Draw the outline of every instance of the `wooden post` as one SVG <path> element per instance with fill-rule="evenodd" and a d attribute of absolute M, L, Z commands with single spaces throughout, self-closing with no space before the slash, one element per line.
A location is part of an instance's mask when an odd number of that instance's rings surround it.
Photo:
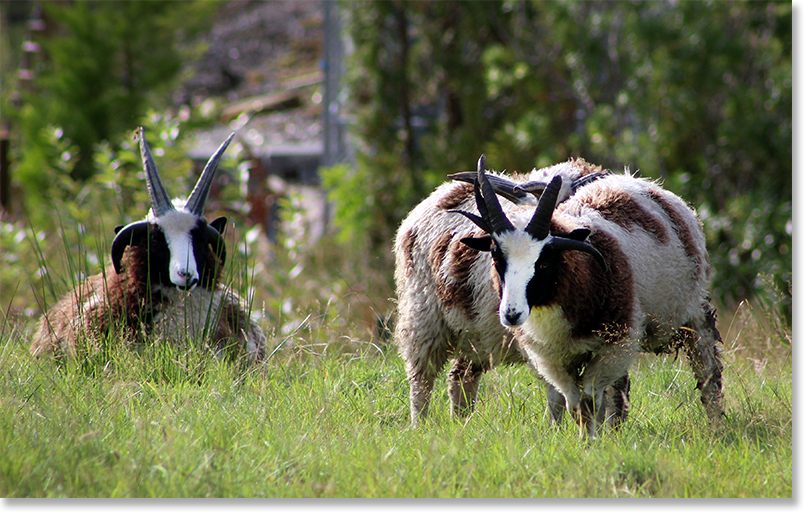
<path fill-rule="evenodd" d="M 11 185 L 10 164 L 9 152 L 10 144 L 9 132 L 5 129 L 0 129 L 0 216 L 11 213 L 11 194 L 10 189 Z"/>

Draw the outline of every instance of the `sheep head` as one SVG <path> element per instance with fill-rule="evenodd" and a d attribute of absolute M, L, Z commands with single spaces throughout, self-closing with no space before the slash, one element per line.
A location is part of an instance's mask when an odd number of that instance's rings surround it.
<path fill-rule="evenodd" d="M 466 245 L 478 251 L 490 252 L 502 287 L 499 313 L 501 324 L 507 327 L 517 327 L 526 322 L 532 306 L 537 306 L 553 285 L 559 259 L 560 252 L 568 250 L 581 251 L 592 255 L 606 272 L 606 263 L 600 252 L 585 241 L 591 231 L 582 227 L 566 234 L 550 235 L 551 220 L 562 181 L 561 176 L 556 176 L 544 187 L 532 217 L 523 228 L 516 227 L 509 219 L 498 201 L 496 193 L 483 169 L 485 158 L 482 154 L 478 162 L 478 173 L 475 183 L 475 195 L 479 216 L 462 210 L 453 210 L 468 218 L 489 235 L 481 237 L 468 237 L 460 240 Z"/>
<path fill-rule="evenodd" d="M 210 245 L 222 266 L 226 260 L 226 248 L 223 235 L 228 219 L 222 216 L 209 224 L 203 216 L 206 201 L 221 158 L 233 138 L 233 133 L 223 142 L 207 163 L 192 192 L 184 202 L 180 199 L 172 202 L 161 180 L 152 154 L 142 128 L 138 130 L 141 153 L 151 201 L 151 207 L 145 219 L 116 229 L 117 234 L 112 244 L 112 260 L 116 273 L 122 273 L 122 259 L 126 248 L 137 243 L 144 243 L 148 248 L 152 281 L 185 290 L 194 289 L 200 282 L 203 265 Z"/>

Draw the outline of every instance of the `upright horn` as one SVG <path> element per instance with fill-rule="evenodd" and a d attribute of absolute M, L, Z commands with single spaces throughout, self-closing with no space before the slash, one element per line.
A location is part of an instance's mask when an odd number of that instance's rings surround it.
<path fill-rule="evenodd" d="M 191 194 L 189 196 L 185 204 L 185 208 L 195 215 L 201 217 L 203 214 L 205 205 L 221 158 L 236 133 L 231 133 L 229 137 L 225 140 L 211 157 L 207 163 Z"/>
<path fill-rule="evenodd" d="M 525 228 L 526 232 L 539 240 L 545 239 L 549 233 L 552 214 L 556 206 L 557 197 L 562 185 L 562 177 L 558 175 L 552 179 L 543 192 L 539 200 L 533 216 L 531 220 Z"/>
<path fill-rule="evenodd" d="M 152 153 L 145 137 L 144 127 L 140 127 L 138 131 L 141 151 L 141 155 L 146 176 L 149 193 L 153 212 L 157 218 L 175 209 L 159 175 Z"/>
<path fill-rule="evenodd" d="M 492 234 L 498 234 L 513 230 L 514 226 L 507 218 L 497 198 L 495 191 L 484 172 L 485 155 L 481 155 L 478 162 L 478 175 L 477 182 L 480 187 L 480 194 L 476 191 L 476 198 L 478 209 L 483 217 L 489 222 Z"/>

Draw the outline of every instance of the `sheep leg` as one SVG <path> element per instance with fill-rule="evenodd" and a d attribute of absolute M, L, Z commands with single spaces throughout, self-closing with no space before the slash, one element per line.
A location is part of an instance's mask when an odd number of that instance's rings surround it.
<path fill-rule="evenodd" d="M 721 362 L 721 352 L 719 346 L 721 342 L 721 337 L 716 327 L 716 310 L 707 302 L 703 304 L 704 314 L 702 320 L 680 330 L 686 347 L 686 352 L 697 382 L 697 387 L 701 392 L 701 401 L 705 407 L 709 418 L 713 422 L 719 422 L 724 414 L 723 408 L 722 377 L 723 366 Z"/>
<path fill-rule="evenodd" d="M 408 369 L 408 377 L 410 384 L 410 395 L 411 425 L 416 426 L 427 417 L 429 410 L 429 405 L 432 391 L 435 379 L 435 373 L 430 369 L 419 369 L 409 364 Z"/>
<path fill-rule="evenodd" d="M 599 427 L 602 422 L 599 419 L 599 415 L 603 416 L 603 411 L 599 408 L 603 407 L 603 393 L 592 393 L 594 394 L 583 393 L 579 402 L 578 409 L 576 413 L 580 426 L 580 430 L 586 432 L 589 438 L 593 438 L 597 437 Z"/>
<path fill-rule="evenodd" d="M 480 380 L 484 371 L 484 366 L 474 362 L 465 357 L 456 357 L 453 361 L 448 377 L 448 390 L 450 398 L 451 411 L 454 416 L 465 417 L 474 411 Z"/>
<path fill-rule="evenodd" d="M 624 419 L 628 410 L 628 392 L 629 388 L 628 371 L 637 355 L 637 341 L 634 337 L 636 333 L 630 332 L 630 339 L 607 344 L 604 348 L 595 353 L 585 366 L 581 380 L 582 392 L 582 400 L 580 404 L 580 420 L 589 436 L 595 437 L 599 428 L 607 421 L 616 425 Z M 605 400 L 605 390 L 610 390 L 609 397 Z"/>
<path fill-rule="evenodd" d="M 614 427 L 618 427 L 626 420 L 629 410 L 629 401 L 630 381 L 628 373 L 617 380 L 606 390 L 604 403 L 601 407 L 602 414 L 599 420 L 608 424 Z"/>
<path fill-rule="evenodd" d="M 565 397 L 550 384 L 548 384 L 546 391 L 549 411 L 552 425 L 560 425 L 566 409 Z"/>
<path fill-rule="evenodd" d="M 626 420 L 629 410 L 629 395 L 630 385 L 629 374 L 616 380 L 607 390 L 604 399 L 605 403 L 601 405 L 597 417 L 598 421 L 603 422 L 615 427 L 619 426 Z M 560 425 L 566 408 L 564 396 L 551 385 L 548 383 L 546 391 L 552 425 Z"/>

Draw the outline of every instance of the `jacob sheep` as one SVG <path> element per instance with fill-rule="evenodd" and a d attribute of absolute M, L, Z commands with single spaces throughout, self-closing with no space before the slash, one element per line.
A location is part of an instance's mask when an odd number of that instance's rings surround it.
<path fill-rule="evenodd" d="M 614 403 L 611 416 L 616 423 L 625 417 L 629 384 L 627 372 L 641 346 L 644 351 L 671 352 L 684 345 L 710 416 L 721 414 L 721 368 L 713 312 L 707 296 L 708 264 L 700 224 L 690 209 L 677 197 L 650 182 L 627 175 L 606 175 L 567 192 L 555 212 L 557 194 L 572 179 L 585 176 L 592 167 L 580 160 L 554 166 L 554 179 L 536 206 L 508 204 L 504 213 L 481 159 L 475 188 L 454 181 L 441 186 L 406 217 L 396 237 L 396 276 L 399 307 L 397 338 L 411 384 L 411 419 L 415 422 L 426 414 L 434 377 L 450 356 L 455 360 L 448 379 L 452 411 L 463 413 L 473 406 L 481 373 L 497 364 L 526 360 L 549 384 L 548 399 L 553 421 L 559 421 L 564 404 L 579 416 L 591 435 L 604 416 L 605 407 Z M 536 184 L 520 176 L 517 190 L 530 191 Z M 602 404 L 606 388 L 615 392 Z M 477 205 L 480 217 L 469 211 Z"/>
<path fill-rule="evenodd" d="M 112 264 L 101 273 L 89 277 L 42 316 L 30 350 L 36 355 L 53 354 L 60 356 L 72 354 L 83 339 L 99 339 L 119 325 L 124 327 L 124 337 L 135 341 L 158 337 L 177 344 L 206 342 L 219 355 L 245 355 L 256 362 L 266 357 L 266 338 L 263 331 L 251 317 L 243 300 L 220 280 L 226 257 L 226 244 L 223 237 L 228 218 L 220 217 L 208 224 L 203 214 L 208 195 L 221 158 L 233 137 L 229 137 L 210 158 L 188 199 L 170 199 L 163 185 L 142 128 L 139 129 L 139 142 L 152 206 L 145 219 L 117 228 L 111 248 Z"/>
<path fill-rule="evenodd" d="M 488 280 L 491 268 L 488 260 L 460 243 L 460 237 L 475 234 L 477 227 L 451 211 L 458 208 L 472 209 L 474 205 L 473 185 L 478 172 L 464 172 L 450 175 L 455 180 L 441 185 L 427 198 L 414 208 L 401 224 L 394 245 L 395 271 L 398 305 L 397 342 L 408 369 L 411 391 L 411 420 L 415 423 L 426 415 L 435 378 L 451 357 L 452 361 L 448 379 L 448 389 L 453 413 L 465 415 L 473 409 L 481 374 L 499 364 L 509 364 L 525 360 L 508 331 L 497 320 L 498 295 Z M 571 195 L 575 189 L 607 174 L 601 168 L 577 159 L 525 174 L 501 175 L 487 174 L 496 191 L 514 203 L 534 207 L 538 199 L 526 192 L 538 193 L 556 174 L 563 178 L 560 200 Z"/>

